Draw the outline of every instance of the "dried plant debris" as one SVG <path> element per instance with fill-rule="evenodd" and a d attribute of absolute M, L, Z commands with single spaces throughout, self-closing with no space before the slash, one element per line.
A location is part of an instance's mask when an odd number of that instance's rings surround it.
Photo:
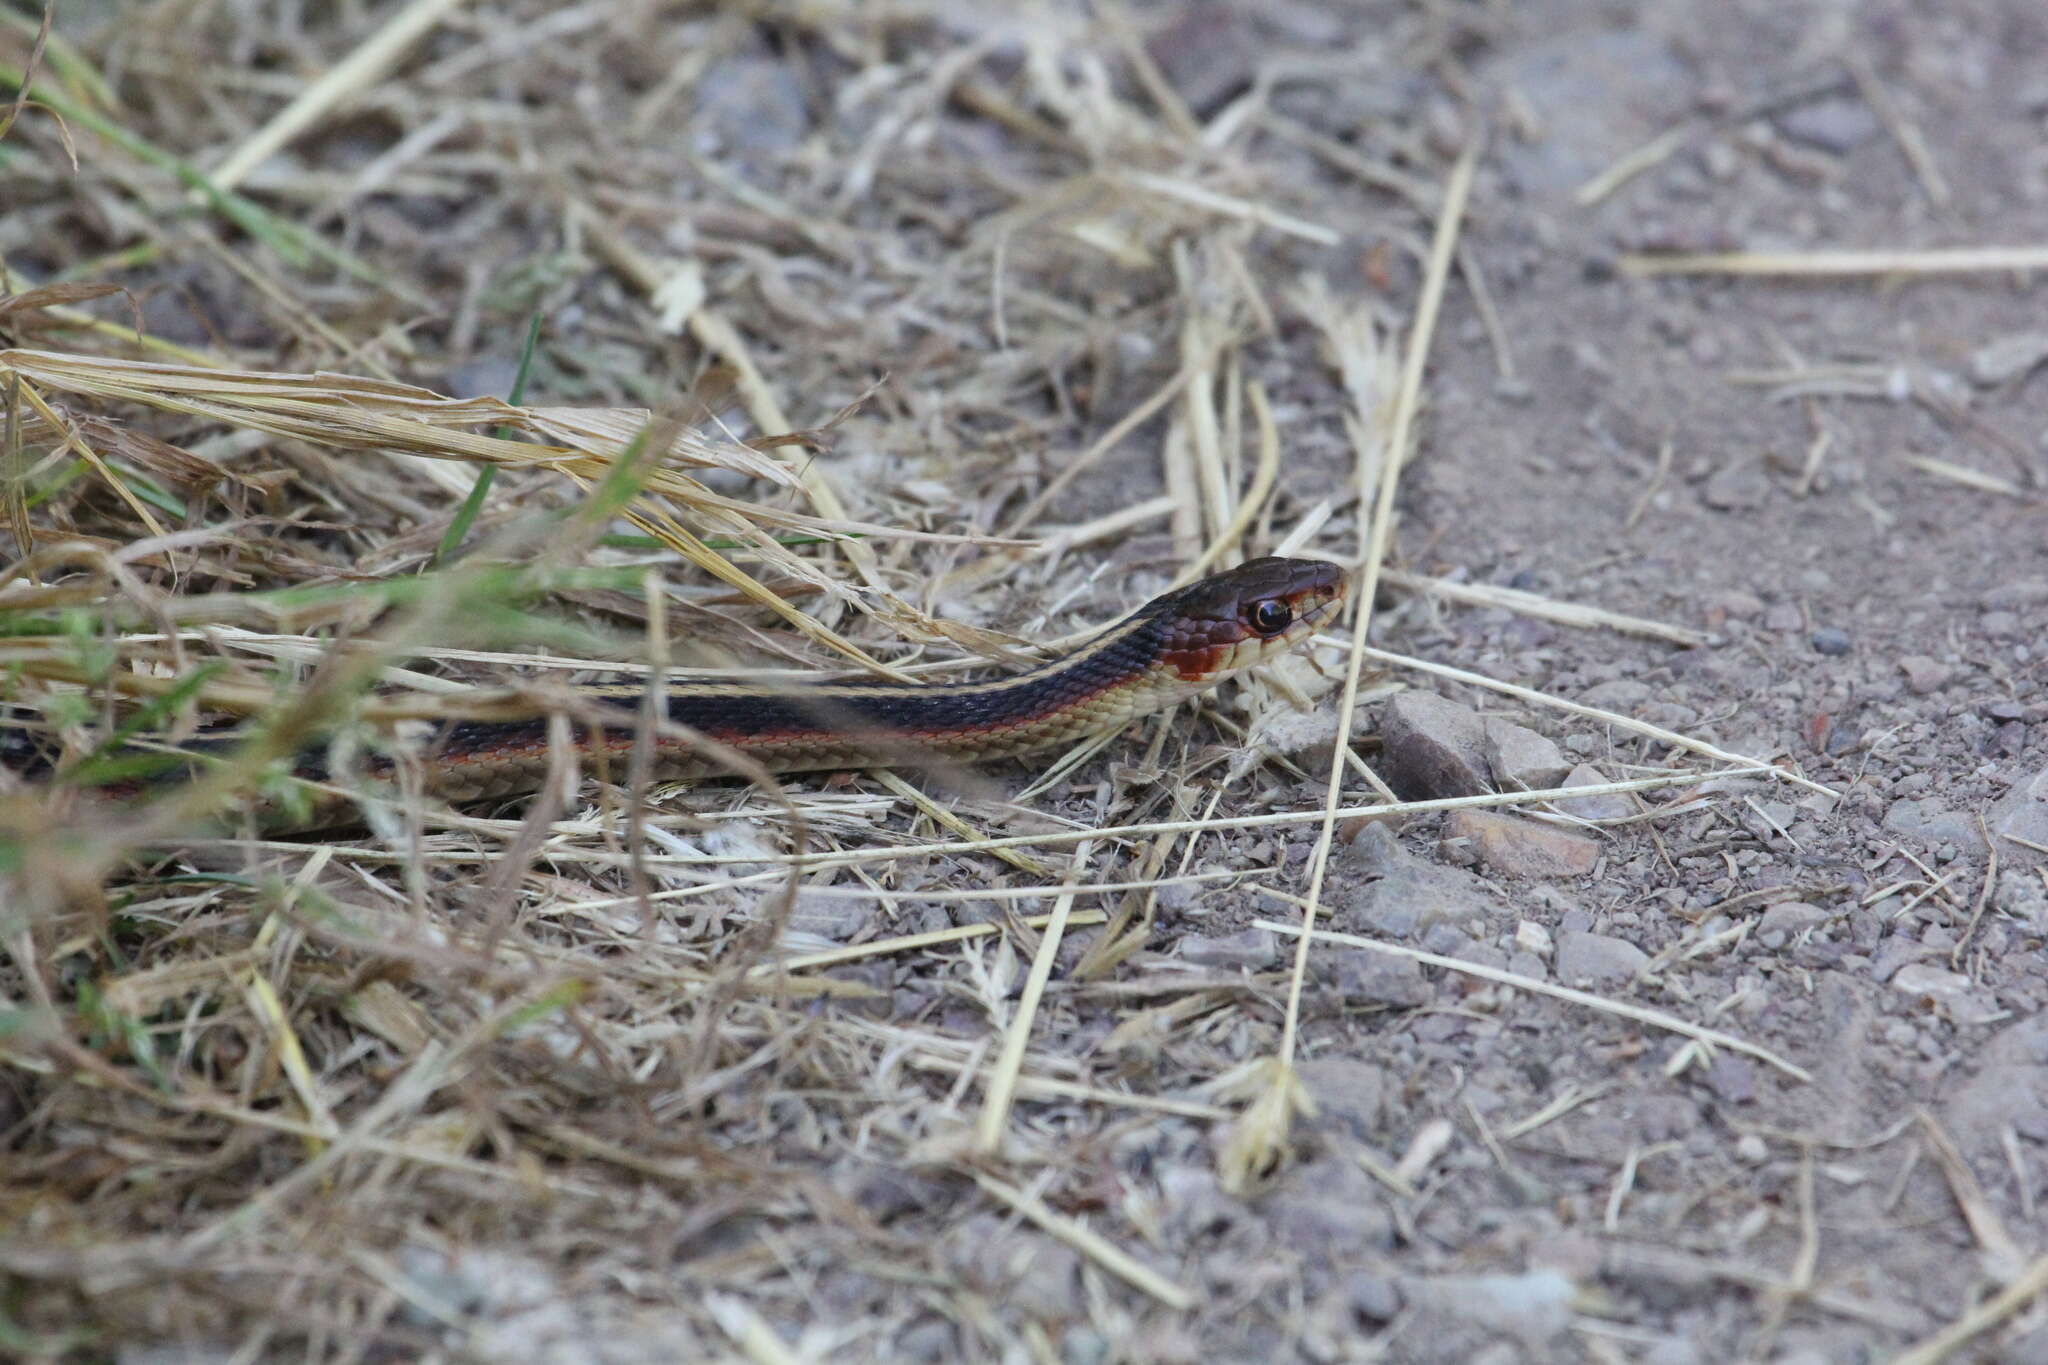
<path fill-rule="evenodd" d="M 460 6 L 420 3 L 0 14 L 0 1355 L 31 1360 L 1402 1360 L 2033 1359 L 2046 1357 L 2040 1220 L 2048 1094 L 2048 698 L 2038 669 L 2048 558 L 2036 521 L 2048 388 L 2023 226 L 2043 168 L 2010 132 L 2048 111 L 2023 56 L 2048 44 L 2044 18 L 1983 0 L 1924 14 L 1708 24 L 1706 10 L 1379 4 Z M 438 718 L 552 708 L 567 734 L 575 683 L 660 671 L 953 679 L 1026 666 L 1178 581 L 1267 552 L 1356 570 L 1355 612 L 1302 653 L 1119 737 L 1038 763 L 662 786 L 563 754 L 536 795 L 447 806 L 398 785 L 315 839 L 267 833 L 288 753 L 409 754 Z M 215 760 L 136 803 L 96 798 L 182 746 Z"/>

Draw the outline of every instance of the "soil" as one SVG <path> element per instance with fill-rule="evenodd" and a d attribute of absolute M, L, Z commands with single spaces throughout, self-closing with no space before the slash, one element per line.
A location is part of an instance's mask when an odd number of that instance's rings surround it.
<path fill-rule="evenodd" d="M 1373 643 L 1648 722 L 1797 773 L 1822 789 L 1756 776 L 1684 790 L 1685 814 L 1565 832 L 1598 841 L 1589 871 L 1527 824 L 1347 824 L 1331 859 L 1327 927 L 1649 1008 L 1734 1036 L 1803 1070 L 1441 966 L 1317 946 L 1296 1053 L 1309 1099 L 1276 1168 L 1235 1192 L 1222 1175 L 1239 1070 L 1279 1048 L 1293 940 L 1255 923 L 1299 920 L 1299 904 L 1220 883 L 1169 887 L 1144 947 L 1104 977 L 1069 978 L 1093 930 L 1074 931 L 1031 1042 L 1029 1074 L 1184 1107 L 1185 1113 L 1024 1092 L 1003 1160 L 959 1157 L 980 1093 L 957 1069 L 989 1065 L 1036 940 L 840 967 L 878 1000 L 790 1003 L 703 1086 L 664 1088 L 698 1035 L 635 1049 L 662 1017 L 603 1020 L 617 1062 L 593 1062 L 567 1026 L 543 1039 L 566 1073 L 473 1108 L 470 1159 L 550 1170 L 558 1188 L 406 1170 L 439 1215 L 416 1224 L 373 1195 L 287 1313 L 231 1288 L 262 1256 L 198 1272 L 203 1311 L 164 1311 L 163 1267 L 125 1270 L 162 1312 L 115 1304 L 89 1265 L 10 1262 L 19 1287 L 55 1294 L 129 1361 L 334 1355 L 358 1332 L 370 1358 L 673 1360 L 769 1332 L 799 1359 L 1837 1362 L 1892 1358 L 2039 1268 L 2048 1147 L 2048 541 L 2048 371 L 2041 281 L 2015 272 L 1834 278 L 1635 275 L 1631 253 L 1927 248 L 2048 242 L 2048 9 L 2026 2 L 1634 5 L 1546 0 L 1518 5 L 1145 5 L 1127 17 L 1196 120 L 1214 118 L 1264 69 L 1278 113 L 1436 191 L 1477 112 L 1488 139 L 1461 240 L 1497 311 L 1497 335 L 1458 276 L 1431 351 L 1417 455 L 1402 476 L 1395 565 L 1705 631 L 1699 648 L 1388 590 Z M 822 424 L 877 371 L 892 388 L 819 459 L 905 516 L 907 487 L 956 501 L 932 526 L 989 529 L 1173 373 L 1183 303 L 1163 252 L 1147 268 L 1019 266 L 1017 309 L 1047 308 L 1032 363 L 1087 393 L 1006 377 L 981 347 L 988 305 L 879 289 L 799 327 L 774 278 L 733 298 L 769 358 L 819 367 L 793 418 Z M 1309 276 L 1405 325 L 1430 223 L 1300 141 L 1267 135 L 1238 189 L 1336 235 L 1334 244 L 1266 228 L 1240 237 L 1277 315 L 1240 353 L 1274 397 L 1287 448 L 1276 534 L 1354 477 L 1344 389 L 1292 288 Z M 797 159 L 815 121 L 874 117 L 854 79 L 988 37 L 991 80 L 1021 69 L 998 24 L 836 16 L 725 35 L 696 86 L 691 150 L 760 177 Z M 872 194 L 947 203 L 936 238 L 988 223 L 1048 150 L 1017 129 L 936 96 L 913 110 L 936 177 L 981 157 L 989 178 L 934 189 L 917 159 L 883 159 Z M 1709 764 L 1633 733 L 1484 690 L 1391 669 L 1363 711 L 1361 753 L 1398 683 L 1538 732 L 1607 779 Z M 947 614 L 1032 635 L 1034 582 L 1072 587 L 1052 624 L 1084 624 L 1165 580 L 1178 547 L 1156 524 L 1084 555 L 1089 570 L 948 600 Z M 947 902 L 945 886 L 993 884 L 1008 868 L 934 860 L 931 901 L 800 905 L 820 939 L 871 938 L 1002 917 L 995 902 Z M 1166 491 L 1155 420 L 1051 504 L 1052 523 L 1077 523 Z M 1151 818 L 1141 740 L 1034 801 L 1087 824 Z M 1189 870 L 1253 869 L 1299 896 L 1316 827 L 1213 834 Z M 1187 1291 L 1168 1305 L 990 1189 L 1021 1189 Z M 2048 1360 L 2048 1309 L 2029 1295 L 1946 1359 Z M 443 350 L 409 380 L 500 391 L 512 344 Z M 1324 785 L 1264 766 L 1223 811 L 1314 809 Z M 176 1245 L 222 1213 L 129 1205 L 140 1230 Z M 1580 187 L 1672 129 L 1675 146 L 1589 206 Z M 617 401 L 616 380 L 562 366 L 543 402 Z M 768 243 L 785 260 L 840 259 L 832 220 Z M 21 1080 L 16 1153 L 62 1147 Z M 462 251 L 415 223 L 429 278 L 460 278 Z M 600 91 L 602 48 L 566 18 L 559 43 Z M 1073 43 L 1143 106 L 1115 39 Z M 358 1115 L 407 1065 L 395 1055 L 342 1103 Z M 149 320 L 169 333 L 190 320 L 161 276 Z M 1006 769 L 959 804 L 1018 794 L 1033 774 Z M 313 1238 L 322 1195 L 302 1188 L 292 1235 Z M 854 194 L 838 209 L 864 228 L 888 215 Z M 934 395 L 966 374 L 985 384 L 955 406 Z M 295 1152 L 282 1138 L 261 1184 L 286 1178 Z M 1137 855 L 1090 875 L 1140 876 Z"/>

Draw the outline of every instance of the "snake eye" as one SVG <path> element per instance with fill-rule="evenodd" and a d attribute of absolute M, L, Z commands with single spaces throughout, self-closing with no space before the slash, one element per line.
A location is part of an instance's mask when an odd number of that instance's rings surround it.
<path fill-rule="evenodd" d="M 1249 624 L 1261 635 L 1268 637 L 1276 636 L 1285 630 L 1293 620 L 1293 612 L 1286 603 L 1277 599 L 1265 599 L 1254 604 L 1248 613 Z"/>

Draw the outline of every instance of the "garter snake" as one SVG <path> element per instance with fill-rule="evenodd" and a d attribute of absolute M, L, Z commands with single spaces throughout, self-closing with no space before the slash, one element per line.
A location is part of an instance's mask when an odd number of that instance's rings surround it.
<path fill-rule="evenodd" d="M 651 737 L 651 779 L 673 781 L 732 774 L 731 761 L 689 738 L 700 735 L 777 773 L 890 766 L 977 763 L 1026 754 L 1101 734 L 1194 695 L 1307 639 L 1338 612 L 1347 584 L 1341 569 L 1323 562 L 1269 556 L 1168 591 L 1066 654 L 1020 674 L 982 682 L 915 684 L 862 680 L 787 686 L 680 677 L 659 684 L 658 710 L 670 723 Z M 444 721 L 410 764 L 424 793 L 452 802 L 529 794 L 545 783 L 551 760 L 551 720 L 540 714 L 529 718 Z M 579 719 L 570 732 L 577 757 L 622 775 L 638 735 L 638 716 L 649 684 L 576 686 Z M 259 812 L 259 822 L 273 828 L 312 828 L 347 821 L 347 806 L 339 797 L 321 797 L 312 810 Z M 323 787 L 335 782 L 324 746 L 304 751 L 293 761 L 292 775 Z M 351 773 L 385 785 L 395 780 L 399 761 L 379 753 L 358 758 Z M 186 753 L 219 756 L 235 741 L 208 735 L 187 745 Z M 117 784 L 104 794 L 127 799 L 166 780 Z"/>

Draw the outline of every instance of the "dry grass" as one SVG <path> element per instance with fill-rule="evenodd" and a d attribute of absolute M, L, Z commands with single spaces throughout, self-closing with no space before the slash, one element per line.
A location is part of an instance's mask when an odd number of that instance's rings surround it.
<path fill-rule="evenodd" d="M 1382 804 L 1337 759 L 1320 785 L 1233 741 L 1269 712 L 1356 695 L 1365 631 L 1191 716 L 1164 718 L 1041 794 L 998 779 L 711 786 L 681 795 L 561 782 L 520 811 L 371 808 L 364 833 L 313 844 L 224 835 L 272 760 L 316 733 L 402 746 L 405 722 L 539 695 L 593 669 L 863 666 L 910 676 L 1026 657 L 1207 566 L 1274 549 L 1376 567 L 1392 550 L 1392 494 L 1422 396 L 1432 302 L 1455 260 L 1458 188 L 1417 207 L 1453 167 L 1348 149 L 1344 238 L 1263 169 L 1290 142 L 1262 84 L 1198 119 L 1119 19 L 1048 10 L 1031 24 L 829 3 L 762 13 L 533 5 L 507 12 L 424 3 L 335 30 L 217 9 L 167 44 L 132 29 L 0 35 L 0 75 L 39 66 L 35 94 L 0 147 L 8 564 L 0 579 L 0 659 L 11 716 L 78 757 L 243 715 L 256 741 L 193 789 L 133 813 L 95 807 L 74 784 L 0 785 L 0 1218 L 0 1349 L 46 1358 L 153 1338 L 336 1361 L 449 1351 L 485 1358 L 606 1337 L 651 1358 L 880 1356 L 917 1323 L 948 1322 L 967 1356 L 1048 1357 L 1046 1328 L 974 1278 L 978 1243 L 1025 1226 L 1074 1250 L 1077 1312 L 1106 1340 L 1220 1311 L 1159 1231 L 1158 1197 L 1120 1174 L 1117 1145 L 1141 1139 L 1249 1188 L 1289 1159 L 1289 1117 L 1313 1102 L 1292 1069 L 1314 932 L 1282 981 L 1182 972 L 1151 933 L 1163 891 L 1237 914 L 1256 872 L 1312 920 L 1336 820 L 1444 809 Z M 1436 231 L 1425 291 L 1362 285 L 1342 242 L 1416 243 Z M 1304 393 L 1342 399 L 1350 453 L 1314 447 Z M 1311 870 L 1250 866 L 1250 842 L 1299 826 Z M 1453 36 L 1418 15 L 1412 61 L 1446 56 Z M 447 394 L 514 381 L 548 403 Z M 1689 786 L 1683 770 L 1573 794 Z M 1754 773 L 1747 761 L 1661 730 L 1654 738 Z M 1578 618 L 1595 629 L 1671 630 L 1613 615 Z M 288 102 L 291 66 L 332 76 Z M 1303 374 L 1287 333 L 1322 342 Z"/>

